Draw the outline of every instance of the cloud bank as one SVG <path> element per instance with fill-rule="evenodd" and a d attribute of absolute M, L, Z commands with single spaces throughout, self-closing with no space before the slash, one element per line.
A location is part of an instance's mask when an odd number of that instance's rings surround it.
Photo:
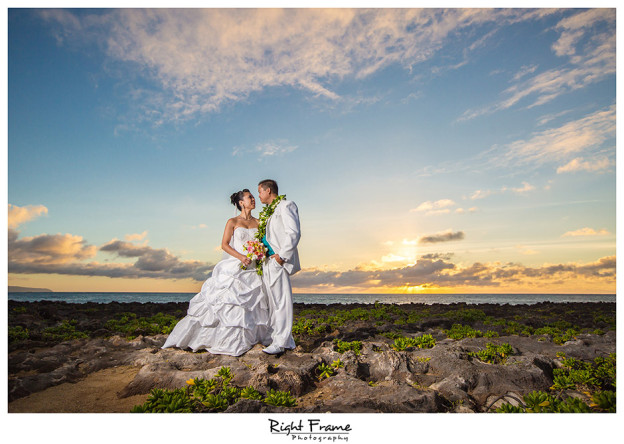
<path fill-rule="evenodd" d="M 69 234 L 43 234 L 31 237 L 20 238 L 16 229 L 19 225 L 47 212 L 46 207 L 20 207 L 9 205 L 10 220 L 13 227 L 8 229 L 8 272 L 20 274 L 54 274 L 84 276 L 102 276 L 114 278 L 192 279 L 200 282 L 207 278 L 214 265 L 192 260 L 182 260 L 165 249 L 155 249 L 146 245 L 137 245 L 125 241 L 113 240 L 98 248 L 89 244 L 81 236 Z M 137 259 L 132 263 L 103 263 L 95 261 L 84 262 L 95 257 L 98 251 L 110 253 L 122 258 Z M 147 233 L 126 236 L 133 240 L 143 240 Z"/>
<path fill-rule="evenodd" d="M 358 269 L 342 272 L 313 269 L 305 269 L 293 276 L 292 280 L 294 286 L 310 290 L 327 291 L 348 287 L 361 291 L 391 289 L 399 287 L 419 287 L 423 289 L 432 289 L 444 287 L 470 287 L 493 288 L 519 284 L 541 288 L 546 285 L 581 279 L 604 283 L 615 284 L 616 268 L 616 256 L 603 257 L 597 261 L 584 264 L 573 263 L 546 265 L 539 267 L 529 267 L 515 263 L 476 263 L 463 267 L 453 263 L 448 256 L 428 255 L 420 258 L 414 265 L 388 270 L 368 270 Z"/>
<path fill-rule="evenodd" d="M 293 276 L 292 282 L 296 288 L 320 291 L 354 289 L 359 291 L 390 290 L 399 287 L 419 287 L 424 290 L 445 287 L 503 288 L 521 283 L 531 286 L 547 285 L 582 279 L 605 285 L 615 284 L 616 268 L 616 256 L 604 257 L 595 262 L 583 263 L 548 264 L 538 267 L 530 267 L 515 263 L 475 263 L 467 266 L 454 263 L 452 254 L 431 253 L 421 256 L 413 265 L 381 270 L 362 266 L 348 271 L 305 269 Z M 113 239 L 98 248 L 79 236 L 70 234 L 42 234 L 37 236 L 20 238 L 16 228 L 8 228 L 8 272 L 19 274 L 56 274 L 74 276 L 100 276 L 114 278 L 192 279 L 199 282 L 204 281 L 215 265 L 193 260 L 183 260 L 163 248 L 153 248 L 144 243 L 140 245 L 127 241 Z M 425 244 L 463 240 L 464 231 L 450 231 L 421 237 L 416 243 Z M 15 227 L 45 212 L 42 208 L 12 206 Z M 104 263 L 93 260 L 98 252 L 114 255 L 127 261 L 116 263 Z M 567 233 L 563 236 L 584 236 L 609 234 L 588 228 Z M 144 239 L 146 233 L 128 236 L 136 241 Z M 404 245 L 415 245 L 416 241 L 403 240 Z M 398 258 L 389 258 L 389 263 Z"/>

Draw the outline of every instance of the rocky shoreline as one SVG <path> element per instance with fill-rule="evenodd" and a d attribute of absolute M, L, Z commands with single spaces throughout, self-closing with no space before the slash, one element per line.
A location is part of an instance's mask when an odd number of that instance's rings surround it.
<path fill-rule="evenodd" d="M 96 372 L 117 367 L 135 367 L 139 373 L 116 394 L 119 399 L 148 394 L 153 388 L 170 389 L 186 387 L 189 380 L 215 378 L 221 367 L 229 367 L 234 375 L 231 384 L 237 387 L 252 387 L 262 394 L 272 390 L 288 392 L 296 399 L 296 406 L 290 407 L 269 405 L 258 400 L 242 399 L 227 408 L 226 412 L 490 412 L 504 403 L 518 404 L 516 400 L 533 391 L 548 392 L 553 385 L 555 370 L 564 367 L 565 359 L 573 358 L 585 362 L 608 357 L 616 352 L 615 303 L 543 303 L 532 305 L 463 304 L 405 305 L 379 304 L 321 305 L 295 304 L 295 327 L 297 348 L 278 356 L 264 355 L 259 344 L 239 358 L 173 349 L 160 349 L 166 338 L 166 332 L 186 311 L 187 303 L 147 304 L 135 303 L 79 304 L 9 301 L 9 412 L 14 401 L 59 385 L 69 386 Z M 500 362 L 489 362 L 479 354 L 488 348 L 488 343 L 498 347 L 508 343 L 510 349 Z M 575 387 L 557 391 L 561 398 L 576 397 L 590 403 L 590 393 Z M 338 361 L 343 365 L 322 378 L 319 370 Z M 358 343 L 359 347 L 348 350 L 340 345 Z"/>

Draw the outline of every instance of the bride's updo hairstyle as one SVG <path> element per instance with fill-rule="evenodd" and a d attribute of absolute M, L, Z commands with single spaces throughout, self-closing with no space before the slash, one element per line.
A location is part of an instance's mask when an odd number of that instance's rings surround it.
<path fill-rule="evenodd" d="M 231 202 L 238 210 L 242 210 L 242 209 L 239 202 L 241 200 L 243 200 L 245 194 L 243 193 L 248 192 L 250 192 L 249 189 L 243 189 L 243 190 L 236 192 L 231 195 Z"/>

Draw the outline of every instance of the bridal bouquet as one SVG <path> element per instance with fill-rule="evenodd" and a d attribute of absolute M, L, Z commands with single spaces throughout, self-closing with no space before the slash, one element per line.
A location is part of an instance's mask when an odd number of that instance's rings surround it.
<path fill-rule="evenodd" d="M 253 261 L 256 261 L 256 270 L 259 275 L 262 275 L 262 261 L 266 258 L 267 248 L 261 241 L 253 239 L 246 242 L 243 246 L 246 256 Z M 247 267 L 241 264 L 241 269 L 247 269 Z"/>

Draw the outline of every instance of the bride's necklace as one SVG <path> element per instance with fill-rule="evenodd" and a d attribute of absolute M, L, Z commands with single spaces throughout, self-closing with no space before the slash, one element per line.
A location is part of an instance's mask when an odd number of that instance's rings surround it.
<path fill-rule="evenodd" d="M 243 217 L 242 214 L 238 216 L 240 219 L 248 221 L 253 219 L 253 216 L 250 214 L 248 218 Z"/>

